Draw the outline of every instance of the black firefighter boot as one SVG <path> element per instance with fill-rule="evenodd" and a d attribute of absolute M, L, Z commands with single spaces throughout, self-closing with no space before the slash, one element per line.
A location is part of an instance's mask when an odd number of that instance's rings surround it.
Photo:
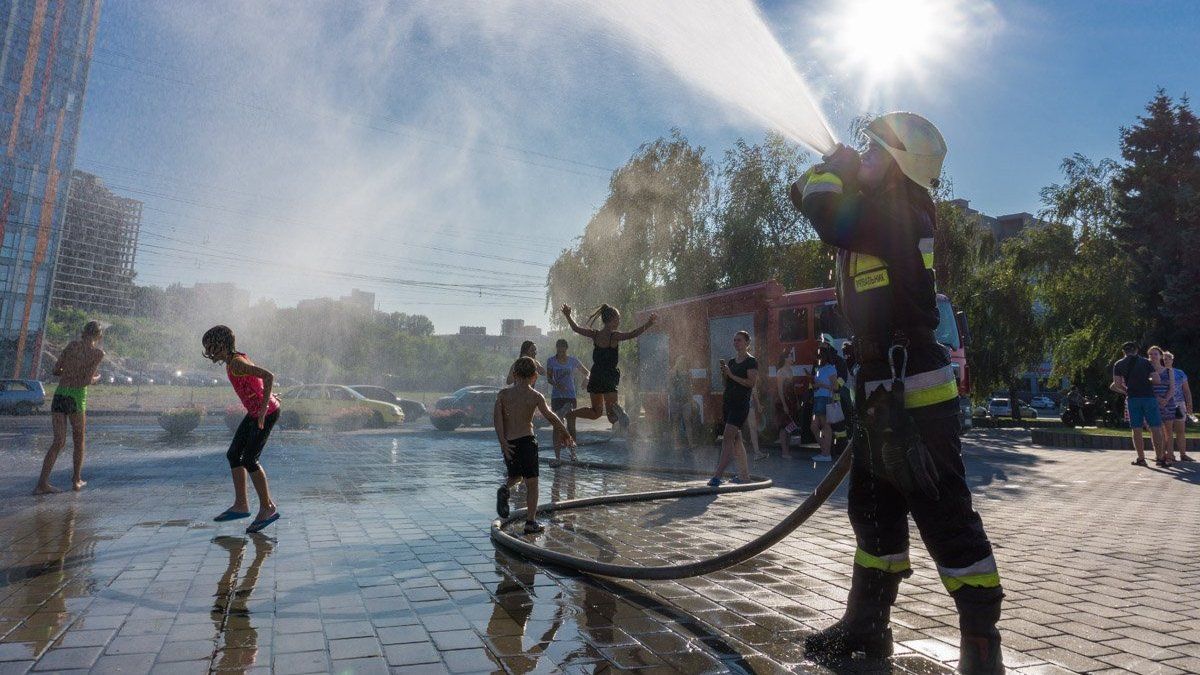
<path fill-rule="evenodd" d="M 965 586 L 951 594 L 958 609 L 961 635 L 959 673 L 986 675 L 1005 673 L 1000 646 L 1000 635 L 996 625 L 1000 617 L 1003 594 L 1001 588 L 982 588 Z"/>
<path fill-rule="evenodd" d="M 896 599 L 900 582 L 912 572 L 893 573 L 854 565 L 852 583 L 843 618 L 828 628 L 806 637 L 804 645 L 806 656 L 813 658 L 844 657 L 860 651 L 873 658 L 886 658 L 893 653 L 892 631 L 889 626 L 890 610 Z"/>

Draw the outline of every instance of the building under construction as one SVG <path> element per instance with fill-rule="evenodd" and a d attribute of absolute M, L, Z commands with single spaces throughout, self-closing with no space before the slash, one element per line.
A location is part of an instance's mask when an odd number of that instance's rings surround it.
<path fill-rule="evenodd" d="M 71 307 L 87 311 L 115 314 L 129 314 L 133 307 L 133 290 L 134 268 L 141 218 L 142 202 L 118 196 L 109 190 L 96 175 L 76 170 L 72 173 L 62 239 L 53 285 L 52 302 L 53 307 Z"/>

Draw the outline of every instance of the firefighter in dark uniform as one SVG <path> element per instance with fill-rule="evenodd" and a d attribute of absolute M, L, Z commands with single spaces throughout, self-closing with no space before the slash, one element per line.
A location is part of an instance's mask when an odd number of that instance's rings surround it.
<path fill-rule="evenodd" d="M 806 639 L 806 653 L 813 657 L 840 657 L 864 650 L 868 656 L 885 657 L 893 653 L 889 616 L 902 579 L 910 575 L 908 515 L 912 515 L 942 579 L 958 610 L 961 634 L 960 673 L 1003 673 L 997 624 L 1003 595 L 992 549 L 966 483 L 959 436 L 957 388 L 947 349 L 934 339 L 939 320 L 933 268 L 935 209 L 929 190 L 936 186 L 947 147 L 939 131 L 927 119 L 911 113 L 889 113 L 874 120 L 864 131 L 870 147 L 861 155 L 841 145 L 791 187 L 792 202 L 807 216 L 823 241 L 837 248 L 837 288 L 840 307 L 853 330 L 856 355 L 861 366 L 856 385 L 857 423 L 854 430 L 849 492 L 849 516 L 857 541 L 851 589 L 843 619 Z"/>

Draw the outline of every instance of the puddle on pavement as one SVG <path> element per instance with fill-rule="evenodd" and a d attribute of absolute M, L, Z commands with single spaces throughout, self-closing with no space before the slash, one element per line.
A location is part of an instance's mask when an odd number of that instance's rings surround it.
<path fill-rule="evenodd" d="M 185 641 L 216 669 L 241 669 L 273 663 L 295 634 L 330 640 L 369 638 L 385 656 L 392 638 L 430 645 L 450 666 L 451 653 L 480 650 L 484 670 L 501 667 L 511 671 L 665 667 L 686 672 L 756 670 L 761 664 L 797 665 L 797 623 L 723 608 L 748 596 L 730 593 L 723 585 L 750 578 L 780 584 L 782 568 L 768 557 L 743 567 L 742 574 L 655 587 L 596 580 L 536 566 L 492 548 L 488 531 L 503 467 L 488 435 L 375 435 L 283 434 L 273 438 L 262 458 L 283 517 L 266 535 L 241 535 L 241 526 L 208 522 L 230 499 L 223 438 L 215 433 L 183 448 L 167 448 L 125 431 L 89 439 L 89 493 L 31 501 L 0 520 L 0 660 L 38 658 L 54 645 L 71 645 L 74 633 L 128 628 L 165 637 L 163 651 Z M 600 559 L 678 562 L 726 550 L 737 544 L 712 523 L 735 524 L 739 499 L 690 498 L 665 502 L 582 509 L 556 514 L 540 543 Z M 554 501 L 679 485 L 687 481 L 677 475 L 568 468 L 544 471 L 540 495 Z M 598 444 L 590 451 L 593 460 L 622 460 Z M 520 488 L 513 493 L 514 504 L 524 506 Z M 661 588 L 671 602 L 647 589 Z"/>

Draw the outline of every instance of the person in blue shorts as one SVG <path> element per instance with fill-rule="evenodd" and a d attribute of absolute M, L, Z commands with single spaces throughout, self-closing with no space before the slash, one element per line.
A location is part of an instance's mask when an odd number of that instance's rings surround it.
<path fill-rule="evenodd" d="M 818 440 L 820 451 L 812 460 L 819 462 L 832 462 L 832 449 L 833 431 L 827 416 L 827 409 L 834 399 L 835 392 L 839 391 L 837 367 L 832 357 L 833 347 L 823 344 L 818 349 L 818 357 L 813 376 L 813 407 L 812 432 Z"/>
<path fill-rule="evenodd" d="M 1131 463 L 1138 466 L 1146 466 L 1144 450 L 1143 426 L 1149 426 L 1156 451 L 1166 447 L 1158 401 L 1153 387 L 1160 382 L 1151 361 L 1138 355 L 1137 343 L 1129 341 L 1122 346 L 1124 357 L 1113 364 L 1113 380 L 1110 386 L 1111 390 L 1126 396 L 1133 442 L 1138 458 Z M 1156 457 L 1156 464 L 1161 467 L 1171 466 L 1162 454 Z"/>

